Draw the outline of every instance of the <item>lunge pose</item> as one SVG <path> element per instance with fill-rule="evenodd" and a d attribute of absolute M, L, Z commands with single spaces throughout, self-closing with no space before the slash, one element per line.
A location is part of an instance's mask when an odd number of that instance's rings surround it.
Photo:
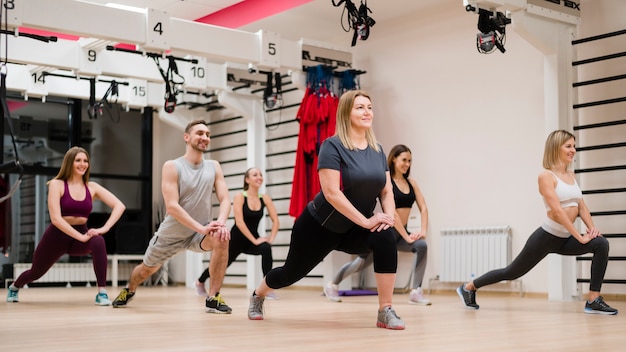
<path fill-rule="evenodd" d="M 18 290 L 25 285 L 37 280 L 45 274 L 60 257 L 66 254 L 77 256 L 91 255 L 98 288 L 98 292 L 95 298 L 95 305 L 106 306 L 111 305 L 106 290 L 107 256 L 104 236 L 120 218 L 125 210 L 125 206 L 116 196 L 99 184 L 89 180 L 90 172 L 90 158 L 86 150 L 80 147 L 72 147 L 66 152 L 57 176 L 48 183 L 48 209 L 51 223 L 45 231 L 33 254 L 32 268 L 22 273 L 8 289 L 7 302 L 19 302 Z M 93 200 L 100 200 L 112 209 L 109 218 L 101 228 L 87 228 L 87 221 L 92 209 Z"/>
<path fill-rule="evenodd" d="M 416 181 L 409 177 L 412 160 L 411 150 L 406 146 L 401 144 L 393 147 L 389 153 L 387 161 L 390 172 L 392 186 L 396 210 L 394 230 L 396 237 L 397 247 L 399 251 L 416 253 L 413 265 L 413 275 L 412 289 L 409 296 L 409 304 L 430 305 L 431 303 L 424 295 L 421 287 L 427 263 L 427 245 L 425 239 L 428 227 L 428 209 L 422 193 Z M 338 286 L 344 278 L 361 271 L 373 263 L 372 253 L 365 253 L 358 256 L 352 261 L 345 264 L 335 276 L 333 280 L 324 287 L 324 295 L 332 302 L 341 302 L 338 290 Z M 416 203 L 420 212 L 421 226 L 420 230 L 412 233 L 408 233 L 407 226 L 413 203 Z"/>
<path fill-rule="evenodd" d="M 547 217 L 544 223 L 530 236 L 521 252 L 507 267 L 491 271 L 457 288 L 457 292 L 466 308 L 479 309 L 475 299 L 476 289 L 505 280 L 514 280 L 524 275 L 549 253 L 555 253 L 563 255 L 580 255 L 592 252 L 591 275 L 588 298 L 584 308 L 584 313 L 613 315 L 619 312 L 604 302 L 600 292 L 608 261 L 609 243 L 595 227 L 588 208 L 582 197 L 582 192 L 576 181 L 574 173 L 568 169 L 576 152 L 574 135 L 567 131 L 558 130 L 551 133 L 546 140 L 543 161 L 544 171 L 540 173 L 538 179 L 539 191 L 543 198 L 547 213 Z M 579 217 L 586 226 L 586 232 L 580 233 L 574 225 L 574 221 Z"/>
<path fill-rule="evenodd" d="M 364 91 L 354 90 L 342 94 L 338 105 L 336 134 L 323 142 L 319 153 L 318 168 L 321 190 L 296 220 L 293 226 L 289 251 L 283 266 L 272 269 L 252 294 L 248 312 L 249 319 L 260 320 L 264 318 L 263 311 L 264 299 L 271 290 L 289 286 L 301 279 L 323 260 L 333 249 L 353 254 L 372 252 L 377 283 L 379 303 L 376 326 L 391 329 L 404 329 L 404 323 L 396 314 L 392 306 L 393 289 L 397 264 L 397 249 L 393 230 L 395 211 L 391 182 L 384 152 L 376 140 L 372 129 L 373 113 L 371 100 Z M 383 212 L 373 213 L 379 198 Z"/>
<path fill-rule="evenodd" d="M 262 260 L 261 265 L 264 276 L 272 269 L 273 262 L 271 245 L 275 239 L 279 228 L 279 221 L 277 212 L 271 197 L 267 194 L 260 194 L 259 190 L 263 183 L 263 175 L 260 169 L 252 167 L 244 173 L 243 192 L 236 194 L 233 201 L 235 223 L 230 232 L 231 236 L 229 247 L 227 267 L 236 260 L 237 256 L 242 253 L 253 255 L 261 255 Z M 268 237 L 259 235 L 258 230 L 259 223 L 264 217 L 264 208 L 267 208 L 267 212 L 273 223 Z M 208 267 L 201 275 L 195 284 L 197 295 L 206 296 L 205 282 L 210 276 Z"/>
<path fill-rule="evenodd" d="M 228 243 L 231 235 L 225 225 L 230 209 L 230 203 L 228 191 L 220 165 L 216 160 L 204 160 L 204 153 L 210 144 L 210 134 L 207 122 L 200 120 L 189 122 L 184 132 L 183 137 L 186 144 L 186 153 L 177 159 L 165 161 L 162 170 L 162 192 L 167 215 L 150 241 L 141 264 L 137 265 L 132 272 L 128 285 L 124 288 L 113 302 L 113 307 L 124 307 L 134 297 L 137 287 L 153 274 L 170 258 L 184 250 L 189 250 L 202 253 L 212 251 L 211 259 L 209 268 L 211 272 L 210 293 L 206 299 L 205 312 L 231 314 L 231 309 L 224 301 L 219 292 L 221 288 L 228 259 Z M 217 220 L 211 221 L 212 195 L 214 189 L 219 203 L 219 212 Z"/>

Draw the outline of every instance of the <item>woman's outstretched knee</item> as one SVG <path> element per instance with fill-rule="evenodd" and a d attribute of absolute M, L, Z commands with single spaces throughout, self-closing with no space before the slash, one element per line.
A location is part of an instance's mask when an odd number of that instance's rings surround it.
<path fill-rule="evenodd" d="M 425 240 L 418 240 L 412 243 L 412 252 L 418 255 L 418 256 L 427 254 L 428 246 Z"/>
<path fill-rule="evenodd" d="M 608 256 L 609 250 L 610 244 L 609 246 L 609 242 L 605 237 L 599 236 L 601 237 L 597 237 L 592 240 L 592 243 L 594 247 L 594 253 L 602 254 Z"/>

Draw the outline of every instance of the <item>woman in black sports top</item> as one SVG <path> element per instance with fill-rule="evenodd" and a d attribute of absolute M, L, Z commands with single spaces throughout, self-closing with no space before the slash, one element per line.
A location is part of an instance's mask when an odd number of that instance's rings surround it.
<path fill-rule="evenodd" d="M 263 276 L 272 269 L 273 262 L 272 251 L 272 244 L 276 237 L 280 224 L 277 211 L 270 196 L 266 193 L 260 193 L 260 188 L 263 183 L 263 174 L 259 168 L 253 167 L 244 172 L 243 191 L 234 195 L 233 207 L 235 223 L 230 232 L 231 236 L 230 240 L 227 267 L 235 261 L 239 254 L 261 255 L 261 263 Z M 211 276 L 207 267 L 196 282 L 196 293 L 200 296 L 207 296 L 205 285 L 206 280 Z M 265 217 L 264 209 L 267 209 L 267 213 L 272 221 L 272 225 L 269 236 L 261 236 L 258 231 L 259 224 Z M 267 298 L 278 298 L 272 295 Z"/>
<path fill-rule="evenodd" d="M 428 209 L 423 195 L 416 181 L 409 177 L 412 160 L 411 151 L 407 146 L 401 144 L 393 147 L 389 153 L 387 161 L 390 173 L 396 211 L 395 216 L 395 225 L 393 229 L 396 234 L 396 239 L 398 251 L 415 253 L 412 269 L 412 289 L 409 295 L 408 303 L 419 305 L 431 305 L 430 300 L 425 297 L 421 287 L 425 272 L 427 260 L 427 244 L 425 240 L 428 227 Z M 341 302 L 338 289 L 338 285 L 347 277 L 366 268 L 373 263 L 371 253 L 364 253 L 342 266 L 333 279 L 324 286 L 323 291 L 327 299 L 332 302 Z M 407 226 L 412 207 L 415 202 L 420 213 L 420 228 L 413 233 L 409 232 Z"/>

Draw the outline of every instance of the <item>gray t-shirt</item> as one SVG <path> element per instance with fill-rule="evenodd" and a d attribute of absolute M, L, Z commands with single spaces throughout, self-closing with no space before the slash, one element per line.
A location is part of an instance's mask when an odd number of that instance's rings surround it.
<path fill-rule="evenodd" d="M 338 137 L 334 136 L 324 140 L 320 149 L 318 163 L 318 170 L 326 168 L 340 171 L 341 177 L 341 188 L 347 198 L 357 210 L 367 217 L 372 216 L 379 195 L 386 183 L 386 172 L 388 168 L 385 154 L 380 146 L 380 152 L 377 152 L 369 146 L 363 150 L 356 149 L 350 150 L 344 147 Z M 329 230 L 339 233 L 346 232 L 355 224 L 340 213 L 326 200 L 321 190 L 308 205 L 308 209 L 317 221 Z"/>

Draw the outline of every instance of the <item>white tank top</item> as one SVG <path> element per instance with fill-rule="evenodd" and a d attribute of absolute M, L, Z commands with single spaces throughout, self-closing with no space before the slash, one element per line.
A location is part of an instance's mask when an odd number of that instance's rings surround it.
<path fill-rule="evenodd" d="M 578 206 L 578 204 L 582 198 L 582 192 L 575 179 L 574 180 L 574 184 L 570 185 L 560 179 L 553 171 L 547 170 L 556 178 L 557 182 L 555 189 L 556 194 L 560 202 L 561 207 L 563 208 L 567 207 Z M 551 210 L 547 203 L 544 198 L 544 204 L 547 210 Z"/>

